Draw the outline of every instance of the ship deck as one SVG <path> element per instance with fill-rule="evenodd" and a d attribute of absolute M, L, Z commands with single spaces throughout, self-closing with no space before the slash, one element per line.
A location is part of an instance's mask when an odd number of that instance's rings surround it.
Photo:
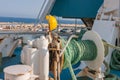
<path fill-rule="evenodd" d="M 4 68 L 11 65 L 21 64 L 20 61 L 20 56 L 22 48 L 21 47 L 17 47 L 19 48 L 16 48 L 14 52 L 14 56 L 10 57 L 4 57 L 2 60 L 2 68 Z M 71 76 L 68 68 L 62 71 L 60 76 L 61 78 L 61 80 L 71 80 Z M 111 70 L 111 74 L 114 74 L 120 77 L 120 71 L 115 70 Z M 3 79 L 4 80 L 4 74 L 3 72 L 0 72 L 0 80 L 2 80 Z M 75 68 L 79 66 L 80 64 L 81 63 L 78 63 L 72 67 Z M 75 73 L 76 74 L 82 70 L 79 69 L 74 71 Z M 78 79 L 81 80 L 85 80 L 83 79 Z M 50 74 L 51 76 L 53 75 L 51 74 Z M 87 80 L 88 80 L 88 79 L 87 78 Z"/>

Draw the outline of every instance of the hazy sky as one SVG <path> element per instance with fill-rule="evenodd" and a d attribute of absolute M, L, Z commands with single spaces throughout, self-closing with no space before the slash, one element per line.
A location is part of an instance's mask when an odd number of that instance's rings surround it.
<path fill-rule="evenodd" d="M 42 0 L 0 0 L 0 16 L 9 17 L 21 17 L 25 18 L 23 17 L 28 18 L 36 18 L 40 9 L 41 5 L 40 4 L 44 1 Z"/>

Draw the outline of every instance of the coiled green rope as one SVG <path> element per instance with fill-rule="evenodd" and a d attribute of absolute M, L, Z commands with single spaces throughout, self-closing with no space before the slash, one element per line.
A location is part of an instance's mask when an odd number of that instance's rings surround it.
<path fill-rule="evenodd" d="M 119 80 L 119 78 L 115 75 L 110 73 L 110 68 L 107 62 L 104 61 L 104 63 L 106 67 L 107 68 L 105 74 L 104 72 L 105 76 L 104 80 Z"/>
<path fill-rule="evenodd" d="M 111 68 L 116 70 L 120 70 L 120 51 L 115 49 L 112 53 L 112 55 L 110 65 Z"/>
<path fill-rule="evenodd" d="M 87 61 L 94 60 L 96 58 L 97 54 L 97 48 L 94 42 L 89 40 L 80 40 L 72 39 L 68 45 L 64 53 L 64 64 L 63 69 L 67 68 L 68 66 L 73 80 L 77 80 L 73 71 L 72 66 L 73 65 L 77 63 L 77 62 L 82 60 L 83 61 Z M 66 42 L 66 40 L 62 39 L 62 43 L 63 47 L 65 46 Z"/>
<path fill-rule="evenodd" d="M 67 68 L 68 66 L 72 77 L 72 80 L 77 80 L 73 70 L 72 67 L 72 65 L 76 64 L 77 62 L 83 60 L 83 61 L 87 60 L 91 61 L 89 60 L 94 60 L 96 58 L 97 54 L 97 48 L 94 42 L 89 40 L 81 40 L 81 39 L 83 35 L 86 31 L 82 30 L 81 31 L 79 35 L 78 39 L 72 39 L 68 45 L 64 53 L 65 58 L 64 63 L 63 69 Z M 116 65 L 114 67 L 114 64 L 116 64 L 117 61 L 118 64 L 120 64 L 120 51 L 116 50 L 118 51 L 113 51 L 113 56 L 114 54 L 112 61 L 110 61 L 114 63 L 112 63 L 111 64 L 114 68 L 118 68 L 116 70 L 119 68 L 120 71 L 120 66 Z M 107 70 L 105 74 L 106 77 L 103 79 L 108 80 L 118 80 L 120 79 L 116 76 L 112 74 L 110 74 L 110 69 L 108 64 Z M 113 48 L 116 48 L 116 47 L 113 46 L 104 41 L 103 41 L 105 49 L 105 56 L 107 56 L 108 52 L 108 48 L 109 46 Z M 64 47 L 66 43 L 66 40 L 62 39 L 62 46 Z M 115 63 L 114 60 L 115 59 L 116 62 Z M 118 47 L 117 48 L 118 49 L 120 50 Z M 119 55 L 119 56 L 115 56 L 118 55 Z"/>
<path fill-rule="evenodd" d="M 110 47 L 115 49 L 112 53 L 110 64 L 109 66 L 108 63 L 104 61 L 105 66 L 106 64 L 107 69 L 105 73 L 105 80 L 120 80 L 120 78 L 119 77 L 115 75 L 110 73 L 110 71 L 111 69 L 120 70 L 120 61 L 119 63 L 120 59 L 120 48 L 116 46 L 106 43 L 108 42 L 103 41 L 103 42 L 105 46 L 105 52 L 106 52 L 107 52 L 107 53 L 105 53 L 107 55 L 108 54 L 108 49 Z"/>

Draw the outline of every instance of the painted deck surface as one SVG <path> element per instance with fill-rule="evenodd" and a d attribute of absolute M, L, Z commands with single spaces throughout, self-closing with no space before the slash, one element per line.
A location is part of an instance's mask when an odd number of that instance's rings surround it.
<path fill-rule="evenodd" d="M 20 55 L 22 48 L 19 47 L 15 49 L 14 54 L 17 55 L 12 57 L 12 58 L 7 57 L 3 58 L 3 63 L 2 67 L 4 68 L 11 65 L 20 64 Z M 68 68 L 64 70 L 63 70 L 61 74 L 61 80 L 71 80 L 71 76 Z M 111 69 L 111 73 L 116 75 L 120 77 L 120 71 L 112 70 Z M 0 79 L 3 79 L 4 80 L 4 73 L 2 72 L 0 72 Z M 79 68 L 78 70 L 74 71 L 75 73 L 76 74 L 81 71 L 80 70 Z M 77 64 L 72 67 L 75 68 L 78 66 L 79 66 L 80 63 Z M 51 76 L 53 75 L 51 74 L 50 74 Z M 79 79 L 82 80 L 84 79 Z"/>

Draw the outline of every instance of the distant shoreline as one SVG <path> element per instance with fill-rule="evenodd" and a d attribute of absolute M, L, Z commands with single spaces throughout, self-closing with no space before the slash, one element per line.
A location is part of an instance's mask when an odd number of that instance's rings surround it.
<path fill-rule="evenodd" d="M 18 31 L 16 30 L 21 31 L 19 30 L 26 31 L 34 31 L 38 30 L 42 28 L 48 28 L 48 24 L 44 23 L 41 24 L 43 25 L 39 24 L 38 24 L 35 28 L 33 23 L 24 23 L 10 22 L 0 22 L 0 30 L 14 30 Z M 85 27 L 85 25 L 81 24 L 61 24 L 57 26 L 62 28 L 65 27 L 66 27 L 69 28 L 67 27 L 74 28 L 75 26 L 80 27 Z"/>
<path fill-rule="evenodd" d="M 11 27 L 14 26 L 12 27 L 17 26 L 34 26 L 34 23 L 25 23 L 13 22 L 0 22 L 0 26 L 9 26 Z M 65 27 L 69 26 L 71 27 L 74 26 L 72 27 L 78 26 L 79 27 L 80 26 L 85 27 L 85 25 L 83 24 L 60 24 L 57 26 Z M 48 23 L 42 23 L 37 25 L 37 26 L 41 26 L 41 28 L 43 24 L 43 26 L 48 26 Z"/>

